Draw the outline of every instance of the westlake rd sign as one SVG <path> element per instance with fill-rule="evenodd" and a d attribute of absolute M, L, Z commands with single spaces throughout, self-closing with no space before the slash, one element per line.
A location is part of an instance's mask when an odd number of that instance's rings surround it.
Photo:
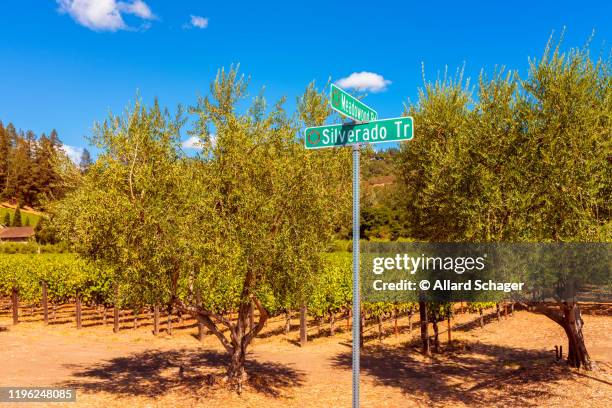
<path fill-rule="evenodd" d="M 398 118 L 378 120 L 362 124 L 340 124 L 305 128 L 305 148 L 312 149 L 352 145 L 363 143 L 397 142 L 411 140 L 413 137 L 414 126 L 412 117 L 402 117 Z"/>
<path fill-rule="evenodd" d="M 366 105 L 345 91 L 333 84 L 331 85 L 330 100 L 330 104 L 333 109 L 355 121 L 362 122 L 369 122 L 378 119 L 378 115 L 376 111 Z"/>

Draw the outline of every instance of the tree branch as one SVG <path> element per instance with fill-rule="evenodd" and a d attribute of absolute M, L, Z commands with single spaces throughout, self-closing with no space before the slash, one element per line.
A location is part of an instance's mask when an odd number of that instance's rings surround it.
<path fill-rule="evenodd" d="M 252 299 L 258 310 L 260 315 L 259 320 L 256 326 L 245 335 L 243 341 L 244 345 L 248 345 L 252 340 L 252 339 L 256 337 L 263 328 L 265 323 L 268 319 L 269 315 L 267 311 L 263 305 L 257 297 L 253 296 Z"/>
<path fill-rule="evenodd" d="M 211 317 L 218 319 L 217 315 L 209 311 L 185 305 L 183 302 L 178 299 L 175 299 L 174 302 L 178 309 L 193 316 L 197 320 L 201 323 L 205 325 L 213 334 L 215 334 L 227 351 L 231 353 L 234 349 L 223 333 L 218 329 L 216 325 L 211 319 Z"/>

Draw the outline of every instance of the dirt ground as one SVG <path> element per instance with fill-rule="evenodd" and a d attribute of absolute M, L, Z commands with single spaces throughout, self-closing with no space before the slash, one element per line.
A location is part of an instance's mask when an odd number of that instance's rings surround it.
<path fill-rule="evenodd" d="M 248 358 L 249 383 L 241 396 L 229 390 L 221 383 L 227 356 L 210 334 L 201 342 L 195 338 L 196 329 L 192 321 L 175 322 L 172 336 L 164 333 L 157 337 L 152 336 L 150 323 L 141 318 L 139 328 L 133 330 L 131 317 L 126 317 L 121 332 L 113 335 L 111 325 L 102 326 L 99 315 L 92 310 L 87 310 L 83 329 L 76 330 L 69 310 L 61 309 L 48 327 L 24 310 L 21 324 L 13 326 L 7 312 L 0 316 L 0 386 L 43 386 L 76 387 L 77 403 L 49 403 L 48 406 L 87 407 L 281 407 L 349 407 L 351 403 L 351 349 L 344 319 L 338 322 L 339 334 L 330 338 L 327 325 L 321 325 L 321 331 L 313 324 L 309 331 L 311 342 L 302 349 L 297 344 L 297 326 L 287 335 L 283 334 L 281 318 L 269 322 L 261 338 L 257 339 Z M 599 370 L 590 372 L 571 370 L 563 363 L 555 361 L 554 345 L 566 346 L 562 329 L 543 316 L 518 310 L 511 316 L 498 322 L 494 315 L 489 316 L 484 328 L 479 328 L 476 315 L 460 314 L 452 323 L 458 327 L 452 332 L 452 348 L 447 344 L 447 333 L 440 333 L 443 351 L 430 359 L 419 355 L 417 345 L 418 329 L 413 318 L 413 331 L 408 333 L 408 319 L 399 320 L 399 338 L 393 334 L 392 322 L 386 322 L 386 336 L 381 343 L 376 337 L 377 325 L 368 326 L 366 346 L 362 353 L 361 401 L 363 407 L 471 407 L 478 406 L 521 407 L 532 406 L 555 407 L 612 407 L 612 318 L 609 313 L 589 313 L 584 316 L 587 347 Z M 43 403 L 18 405 L 41 407 Z"/>

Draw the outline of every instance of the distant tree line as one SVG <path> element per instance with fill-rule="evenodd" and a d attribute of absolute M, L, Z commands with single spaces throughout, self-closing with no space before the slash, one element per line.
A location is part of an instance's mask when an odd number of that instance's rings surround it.
<path fill-rule="evenodd" d="M 47 200 L 56 200 L 63 197 L 66 189 L 63 180 L 62 174 L 66 166 L 72 166 L 64 151 L 56 130 L 52 130 L 48 135 L 42 133 L 39 137 L 32 131 L 17 131 L 12 122 L 5 126 L 0 121 L 0 201 L 13 201 L 22 206 L 28 206 L 36 208 L 42 208 Z M 89 152 L 84 151 L 80 166 L 84 171 L 91 163 Z"/>

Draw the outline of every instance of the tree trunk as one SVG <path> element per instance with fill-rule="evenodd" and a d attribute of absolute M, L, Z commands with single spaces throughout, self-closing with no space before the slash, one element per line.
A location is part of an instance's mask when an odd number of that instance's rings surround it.
<path fill-rule="evenodd" d="M 133 328 L 136 329 L 138 328 L 138 318 L 139 310 L 136 310 L 136 308 L 133 312 Z"/>
<path fill-rule="evenodd" d="M 243 384 L 246 380 L 247 376 L 244 365 L 246 356 L 245 347 L 241 346 L 233 348 L 231 355 L 231 359 L 230 364 L 228 368 L 227 374 L 229 382 L 237 387 L 237 390 L 240 394 L 242 391 Z"/>
<path fill-rule="evenodd" d="M 307 310 L 305 302 L 302 302 L 301 306 L 300 307 L 300 346 L 303 347 L 307 344 L 308 339 L 307 338 Z"/>
<path fill-rule="evenodd" d="M 561 326 L 564 330 L 568 339 L 568 345 L 567 362 L 571 367 L 578 368 L 583 368 L 586 370 L 593 370 L 593 364 L 587 351 L 582 331 L 583 323 L 579 306 L 576 302 L 563 302 L 558 304 L 560 310 L 554 310 L 542 304 L 536 305 L 536 310 L 541 312 Z"/>
<path fill-rule="evenodd" d="M 13 324 L 15 325 L 19 323 L 19 315 L 18 311 L 19 305 L 19 299 L 18 288 L 14 287 L 12 289 L 12 310 Z"/>
<path fill-rule="evenodd" d="M 330 336 L 334 336 L 335 334 L 335 313 L 334 311 L 330 311 Z"/>
<path fill-rule="evenodd" d="M 253 330 L 255 326 L 255 322 L 254 307 L 253 303 L 251 301 L 249 308 L 249 330 Z"/>
<path fill-rule="evenodd" d="M 451 330 L 452 332 L 451 323 L 451 318 L 449 314 L 447 317 L 447 325 L 448 341 L 449 347 L 452 341 Z"/>
<path fill-rule="evenodd" d="M 483 328 L 484 326 L 483 311 L 481 307 L 479 310 L 479 320 L 480 328 Z"/>
<path fill-rule="evenodd" d="M 107 308 L 105 304 L 103 307 L 103 317 L 102 322 L 103 326 L 106 326 L 107 324 Z"/>
<path fill-rule="evenodd" d="M 243 385 L 247 378 L 247 374 L 244 366 L 247 348 L 263 328 L 268 317 L 268 314 L 259 301 L 254 298 L 251 302 L 242 304 L 239 308 L 237 319 L 235 326 L 231 328 L 231 346 L 229 349 L 231 356 L 231 360 L 228 369 L 228 379 L 230 383 L 236 386 L 238 393 L 241 393 Z M 250 325 L 251 307 L 253 307 L 255 300 L 259 313 L 259 322 L 251 328 Z M 243 296 L 247 294 L 243 293 Z"/>
<path fill-rule="evenodd" d="M 582 367 L 586 370 L 592 370 L 592 363 L 586 348 L 582 331 L 583 323 L 579 306 L 575 301 L 570 303 L 565 303 L 563 307 L 563 322 L 562 326 L 564 329 L 568 338 L 568 355 L 567 359 L 568 363 L 571 367 L 580 368 Z"/>
<path fill-rule="evenodd" d="M 497 321 L 500 322 L 501 320 L 500 310 L 499 303 L 496 303 L 496 313 Z"/>
<path fill-rule="evenodd" d="M 428 325 L 426 303 L 420 300 L 419 304 L 420 326 L 421 333 L 422 347 L 422 353 L 425 355 L 431 355 L 430 344 L 429 346 Z"/>

